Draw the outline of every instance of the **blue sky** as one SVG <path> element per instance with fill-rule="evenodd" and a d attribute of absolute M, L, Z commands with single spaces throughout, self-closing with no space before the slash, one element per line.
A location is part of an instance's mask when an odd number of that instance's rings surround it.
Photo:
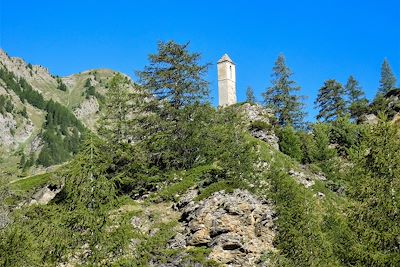
<path fill-rule="evenodd" d="M 54 74 L 64 76 L 93 68 L 109 68 L 134 76 L 134 71 L 142 69 L 147 64 L 147 54 L 156 52 L 156 43 L 160 40 L 174 40 L 178 42 L 191 42 L 191 50 L 202 53 L 204 62 L 213 62 L 207 78 L 210 82 L 211 95 L 215 105 L 217 98 L 216 61 L 227 52 L 237 65 L 237 81 L 238 101 L 244 100 L 247 86 L 253 87 L 259 99 L 261 94 L 270 84 L 270 76 L 274 61 L 281 52 L 286 56 L 287 63 L 294 73 L 293 79 L 302 87 L 302 94 L 307 95 L 306 108 L 309 113 L 308 119 L 312 120 L 316 113 L 313 107 L 313 101 L 324 80 L 334 78 L 344 84 L 351 73 L 360 81 L 369 98 L 373 97 L 379 84 L 381 62 L 386 56 L 400 81 L 400 1 L 391 0 L 361 1 L 354 0 L 318 1 L 210 1 L 179 1 L 175 0 L 155 1 L 91 1 L 62 0 L 56 1 L 1 0 L 0 46 L 10 55 L 21 57 L 31 63 L 46 66 Z"/>

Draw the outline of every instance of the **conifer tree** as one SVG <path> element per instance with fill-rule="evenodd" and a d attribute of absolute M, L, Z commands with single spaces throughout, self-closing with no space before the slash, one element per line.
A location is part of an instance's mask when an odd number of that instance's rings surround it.
<path fill-rule="evenodd" d="M 205 101 L 209 93 L 208 83 L 204 78 L 210 64 L 200 65 L 201 54 L 197 53 L 191 53 L 188 49 L 189 43 L 183 44 L 178 44 L 172 41 L 158 43 L 158 52 L 155 54 L 150 54 L 149 57 L 150 64 L 141 71 L 136 72 L 141 85 L 160 100 L 166 100 L 173 108 L 177 110 L 197 102 L 201 102 Z"/>
<path fill-rule="evenodd" d="M 129 100 L 129 90 L 128 92 L 129 81 L 124 77 L 120 74 L 116 74 L 111 80 L 109 84 L 109 89 L 106 94 L 106 98 L 105 109 L 104 114 L 100 121 L 99 133 L 104 139 L 108 141 L 112 144 L 120 144 L 128 141 L 129 121 L 129 114 L 131 106 Z"/>
<path fill-rule="evenodd" d="M 299 161 L 299 163 L 302 159 L 302 153 L 301 146 L 302 144 L 300 139 L 291 125 L 287 125 L 280 130 L 278 134 L 279 136 L 279 147 L 282 152 Z"/>
<path fill-rule="evenodd" d="M 359 117 L 367 111 L 368 107 L 368 101 L 365 97 L 365 95 L 358 81 L 351 75 L 352 76 L 349 76 L 348 80 L 345 86 L 345 91 L 348 97 L 348 108 L 353 119 L 359 119 Z"/>
<path fill-rule="evenodd" d="M 324 82 L 324 85 L 319 90 L 317 98 L 315 102 L 316 108 L 320 109 L 317 117 L 318 120 L 329 121 L 335 120 L 337 118 L 344 115 L 346 110 L 346 105 L 344 98 L 344 91 L 343 87 L 340 83 L 335 80 L 328 80 Z"/>
<path fill-rule="evenodd" d="M 291 80 L 292 72 L 286 65 L 284 55 L 280 54 L 278 57 L 273 68 L 272 81 L 272 86 L 267 89 L 263 94 L 265 106 L 273 109 L 280 125 L 282 126 L 291 125 L 298 127 L 302 125 L 305 113 L 302 109 L 304 105 L 301 101 L 303 97 L 296 94 L 294 94 L 300 90 L 300 87 L 296 85 L 295 81 Z"/>
<path fill-rule="evenodd" d="M 246 91 L 246 102 L 250 104 L 254 104 L 256 103 L 256 99 L 254 94 L 254 90 L 249 86 Z"/>
<path fill-rule="evenodd" d="M 381 74 L 380 85 L 379 89 L 378 94 L 385 94 L 396 87 L 396 78 L 394 75 L 387 59 L 384 59 L 384 61 L 381 67 Z"/>
<path fill-rule="evenodd" d="M 361 144 L 350 150 L 350 154 L 352 162 L 352 170 L 349 174 L 350 187 L 348 191 L 350 197 L 354 200 L 354 205 L 349 210 L 349 220 L 352 232 L 356 234 L 356 242 L 349 252 L 351 265 L 356 266 L 400 266 L 399 240 L 400 226 L 400 181 L 400 147 L 399 128 L 386 120 L 388 119 L 380 113 L 380 119 L 377 125 L 372 126 L 369 132 L 365 134 Z"/>

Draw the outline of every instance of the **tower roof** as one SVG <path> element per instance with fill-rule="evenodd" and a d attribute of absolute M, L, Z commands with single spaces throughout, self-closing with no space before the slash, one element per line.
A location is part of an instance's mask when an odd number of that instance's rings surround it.
<path fill-rule="evenodd" d="M 218 62 L 218 63 L 229 62 L 233 64 L 234 64 L 234 63 L 229 56 L 225 53 Z"/>

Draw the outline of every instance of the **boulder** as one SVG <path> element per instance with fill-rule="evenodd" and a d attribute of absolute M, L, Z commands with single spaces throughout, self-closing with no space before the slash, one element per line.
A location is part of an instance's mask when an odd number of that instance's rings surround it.
<path fill-rule="evenodd" d="M 267 202 L 257 198 L 247 191 L 237 189 L 233 193 L 217 192 L 206 199 L 197 203 L 192 200 L 197 196 L 191 191 L 184 197 L 184 201 L 174 206 L 182 213 L 180 220 L 181 224 L 181 230 L 170 242 L 170 247 L 189 248 L 192 246 L 204 246 L 210 248 L 211 252 L 209 258 L 220 264 L 231 266 L 255 266 L 263 253 L 274 250 L 272 243 L 275 235 L 275 230 L 273 221 L 275 216 L 271 205 Z"/>

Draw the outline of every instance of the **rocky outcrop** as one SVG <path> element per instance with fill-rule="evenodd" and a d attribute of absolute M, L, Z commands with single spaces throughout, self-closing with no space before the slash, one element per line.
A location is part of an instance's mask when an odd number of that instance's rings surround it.
<path fill-rule="evenodd" d="M 0 66 L 2 66 L 8 70 L 14 73 L 15 76 L 19 78 L 23 78 L 35 89 L 43 93 L 43 88 L 49 88 L 47 87 L 56 88 L 57 86 L 57 82 L 55 78 L 49 73 L 48 69 L 43 67 L 39 65 L 35 65 L 27 64 L 23 59 L 15 57 L 10 57 L 0 48 Z"/>
<path fill-rule="evenodd" d="M 85 125 L 92 129 L 95 129 L 94 125 L 96 121 L 98 116 L 97 115 L 99 111 L 99 104 L 97 100 L 94 96 L 90 96 L 89 98 L 84 100 L 80 105 L 79 107 L 74 110 L 74 113 L 77 118 L 85 122 Z"/>
<path fill-rule="evenodd" d="M 181 229 L 170 243 L 170 248 L 187 248 L 195 246 L 204 246 L 210 248 L 211 252 L 208 258 L 226 266 L 255 266 L 263 253 L 274 250 L 272 243 L 275 235 L 274 225 L 273 221 L 275 216 L 272 208 L 270 204 L 255 197 L 247 191 L 243 190 L 236 190 L 232 193 L 226 193 L 223 191 L 217 192 L 206 199 L 196 203 L 192 200 L 196 195 L 196 191 L 192 190 L 178 203 L 174 207 L 181 212 Z"/>
<path fill-rule="evenodd" d="M 26 141 L 32 133 L 34 128 L 33 124 L 30 120 L 23 118 L 19 118 L 20 122 L 18 122 L 14 115 L 10 113 L 0 114 L 0 142 L 4 147 L 12 150 L 16 148 L 20 144 Z"/>
<path fill-rule="evenodd" d="M 29 205 L 38 204 L 43 205 L 48 204 L 51 200 L 55 198 L 58 193 L 62 190 L 62 185 L 61 187 L 54 185 L 47 185 L 36 192 L 32 197 L 28 204 Z"/>
<path fill-rule="evenodd" d="M 325 181 L 326 179 L 323 175 L 319 174 L 312 173 L 309 171 L 308 171 L 303 165 L 302 170 L 295 170 L 293 169 L 289 170 L 288 174 L 295 179 L 295 181 L 307 188 L 308 188 L 314 185 L 316 180 Z"/>
<path fill-rule="evenodd" d="M 272 110 L 263 107 L 257 104 L 252 104 L 246 103 L 240 106 L 240 110 L 244 116 L 246 121 L 247 126 L 249 129 L 252 136 L 261 140 L 267 143 L 277 150 L 279 150 L 279 144 L 278 146 L 279 138 L 275 134 L 272 128 L 271 120 L 274 116 Z"/>
<path fill-rule="evenodd" d="M 360 119 L 360 122 L 364 124 L 372 125 L 376 125 L 378 122 L 378 117 L 374 114 L 367 114 L 363 115 Z"/>

